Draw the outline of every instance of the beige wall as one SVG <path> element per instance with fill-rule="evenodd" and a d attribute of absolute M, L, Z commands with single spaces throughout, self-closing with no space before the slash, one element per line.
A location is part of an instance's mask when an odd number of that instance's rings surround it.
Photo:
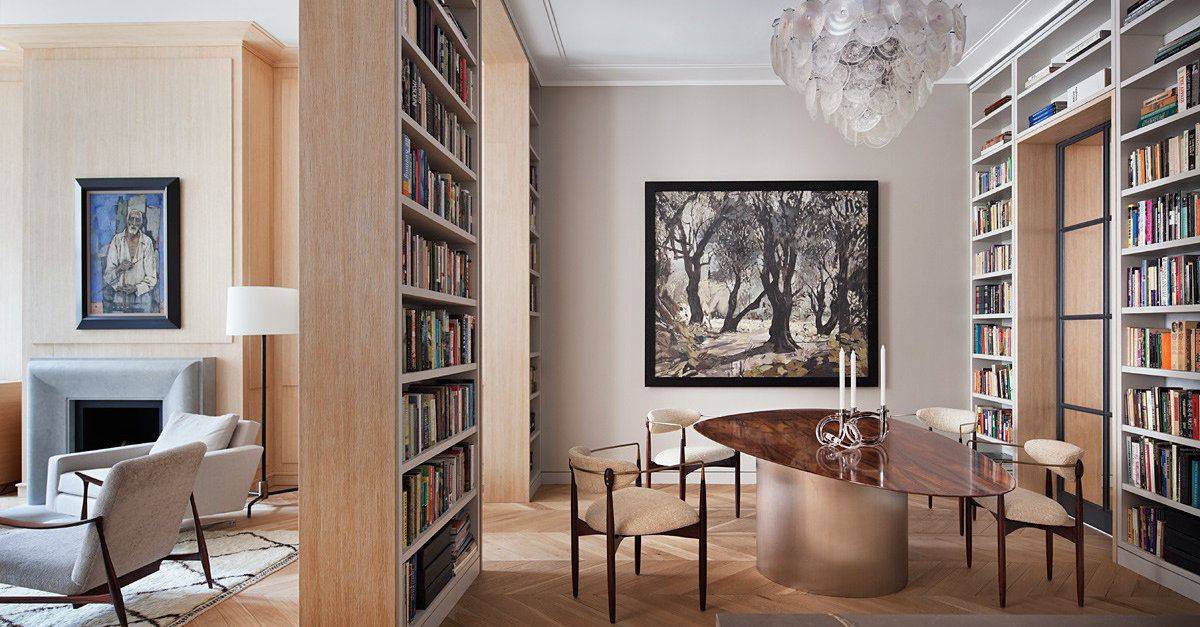
<path fill-rule="evenodd" d="M 0 267 L 6 270 L 0 273 L 0 381 L 17 381 L 22 377 L 21 305 L 21 229 L 23 213 L 22 198 L 22 104 L 23 94 L 18 61 L 12 53 L 0 52 Z"/>
<path fill-rule="evenodd" d="M 573 445 L 597 445 L 644 440 L 644 413 L 658 406 L 688 406 L 712 415 L 764 408 L 836 405 L 836 388 L 647 388 L 643 386 L 644 244 L 644 182 L 657 180 L 878 179 L 880 183 L 880 338 L 889 347 L 889 406 L 906 411 L 930 405 L 966 406 L 969 368 L 963 348 L 968 342 L 968 211 L 966 155 L 966 87 L 941 85 L 901 136 L 885 149 L 848 146 L 829 125 L 810 119 L 800 96 L 776 86 L 681 87 L 570 87 L 541 89 L 542 265 L 543 270 L 542 457 L 547 483 L 565 480 L 566 450 Z M 864 392 L 868 404 L 878 403 L 875 389 Z"/>

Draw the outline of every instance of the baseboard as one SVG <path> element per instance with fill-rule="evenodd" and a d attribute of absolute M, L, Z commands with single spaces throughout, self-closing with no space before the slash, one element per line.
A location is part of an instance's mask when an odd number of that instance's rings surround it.
<path fill-rule="evenodd" d="M 706 469 L 706 482 L 710 484 L 722 484 L 733 485 L 735 476 L 733 469 L 723 467 Z M 541 484 L 546 485 L 568 485 L 570 481 L 570 471 L 560 471 L 542 470 L 541 475 Z M 662 471 L 654 474 L 652 482 L 656 485 L 678 484 L 678 473 L 673 471 Z M 742 469 L 741 474 L 741 483 L 744 485 L 756 483 L 756 471 Z M 698 472 L 693 472 L 686 477 L 687 484 L 699 484 L 700 476 Z"/>

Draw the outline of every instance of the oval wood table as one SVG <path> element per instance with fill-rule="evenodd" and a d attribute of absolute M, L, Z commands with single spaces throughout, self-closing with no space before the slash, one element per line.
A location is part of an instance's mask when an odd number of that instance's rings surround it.
<path fill-rule="evenodd" d="M 694 426 L 697 431 L 711 440 L 757 458 L 757 568 L 766 577 L 785 586 L 823 595 L 874 598 L 904 589 L 908 578 L 908 494 L 948 497 L 984 497 L 1009 492 L 1016 486 L 1012 476 L 1000 465 L 960 443 L 911 424 L 894 419 L 884 444 L 841 453 L 819 445 L 814 434 L 817 423 L 834 410 L 818 409 L 788 409 L 737 414 L 704 420 Z M 864 430 L 878 423 L 863 421 Z"/>

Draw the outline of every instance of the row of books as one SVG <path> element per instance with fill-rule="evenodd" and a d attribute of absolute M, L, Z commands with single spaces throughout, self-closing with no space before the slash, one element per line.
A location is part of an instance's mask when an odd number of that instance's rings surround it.
<path fill-rule="evenodd" d="M 1173 86 L 1144 99 L 1140 107 L 1137 128 L 1141 128 L 1176 114 L 1182 108 L 1177 88 Z"/>
<path fill-rule="evenodd" d="M 1004 364 L 995 364 L 989 367 L 973 369 L 973 384 L 972 389 L 974 393 L 1006 399 L 1012 399 L 1012 385 L 1011 366 Z"/>
<path fill-rule="evenodd" d="M 434 0 L 410 0 L 408 7 L 408 18 L 405 25 L 409 36 L 414 39 L 418 47 L 446 81 L 450 87 L 469 109 L 474 109 L 473 96 L 475 89 L 475 69 L 453 43 L 453 39 L 443 30 L 434 17 L 435 8 L 430 5 Z M 453 26 L 466 42 L 466 31 L 456 22 Z M 454 18 L 450 12 L 446 11 L 453 22 Z"/>
<path fill-rule="evenodd" d="M 402 535 L 405 547 L 409 545 L 439 517 L 456 504 L 458 500 L 474 488 L 473 465 L 475 457 L 475 444 L 452 447 L 403 475 L 401 503 Z"/>
<path fill-rule="evenodd" d="M 1028 116 L 1028 126 L 1032 127 L 1052 117 L 1057 113 L 1067 108 L 1068 104 L 1066 100 L 1056 100 L 1039 109 L 1032 114 Z"/>
<path fill-rule="evenodd" d="M 1012 299 L 1012 285 L 1009 281 L 998 284 L 979 285 L 974 287 L 974 314 L 1000 314 L 1009 313 Z"/>
<path fill-rule="evenodd" d="M 1127 542 L 1178 567 L 1193 573 L 1200 573 L 1200 521 L 1194 516 L 1174 509 L 1156 505 L 1140 505 L 1127 508 L 1125 524 Z M 1200 475 L 1190 478 L 1191 486 L 1200 483 Z"/>
<path fill-rule="evenodd" d="M 474 350 L 476 319 L 472 314 L 452 313 L 439 309 L 429 309 L 406 307 L 404 311 L 406 344 L 405 369 L 410 372 L 473 363 L 475 359 Z"/>
<path fill-rule="evenodd" d="M 531 360 L 530 365 L 530 378 L 531 386 L 530 390 L 531 394 L 537 393 L 539 389 L 538 376 L 539 369 L 536 361 Z"/>
<path fill-rule="evenodd" d="M 469 233 L 474 233 L 473 196 L 466 187 L 455 182 L 450 174 L 437 172 L 432 169 L 428 156 L 425 150 L 414 145 L 407 134 L 402 134 L 402 152 L 403 156 L 401 186 L 402 193 L 427 209 Z"/>
<path fill-rule="evenodd" d="M 535 163 L 530 163 L 530 183 L 531 187 L 535 190 L 539 189 L 538 178 L 538 165 Z"/>
<path fill-rule="evenodd" d="M 1178 53 L 1183 50 L 1200 41 L 1200 28 L 1195 28 L 1166 42 L 1155 51 L 1154 63 L 1157 63 Z"/>
<path fill-rule="evenodd" d="M 1011 356 L 1011 346 L 1012 328 L 999 325 L 975 323 L 973 334 L 973 353 L 1000 356 Z"/>
<path fill-rule="evenodd" d="M 1012 99 L 1010 94 L 1005 93 L 995 101 L 983 108 L 982 112 L 985 117 L 1002 107 Z"/>
<path fill-rule="evenodd" d="M 1012 198 L 1007 198 L 995 201 L 985 206 L 975 207 L 974 214 L 973 231 L 975 235 L 982 235 L 1011 225 L 1012 211 Z"/>
<path fill-rule="evenodd" d="M 975 253 L 973 259 L 973 274 L 978 275 L 1011 269 L 1011 244 L 994 244 L 988 248 Z"/>
<path fill-rule="evenodd" d="M 1172 435 L 1196 439 L 1200 436 L 1200 427 L 1195 423 L 1200 416 L 1200 390 L 1196 390 L 1173 387 L 1157 387 L 1148 389 L 1126 388 L 1124 402 L 1124 421 L 1126 425 Z"/>
<path fill-rule="evenodd" d="M 530 312 L 539 312 L 538 303 L 538 282 L 535 277 L 531 276 L 530 279 Z"/>
<path fill-rule="evenodd" d="M 458 115 L 428 91 L 415 62 L 406 58 L 403 63 L 402 76 L 402 110 L 459 159 L 469 166 L 473 160 L 473 140 L 466 126 L 459 119 Z"/>
<path fill-rule="evenodd" d="M 988 139 L 981 145 L 980 152 L 981 155 L 987 152 L 992 148 L 1010 140 L 1011 140 L 1012 135 L 1011 131 L 1006 130 Z"/>
<path fill-rule="evenodd" d="M 1127 292 L 1126 305 L 1132 307 L 1169 306 L 1200 304 L 1200 257 L 1193 255 L 1178 255 L 1151 259 L 1144 259 L 1139 266 L 1127 268 Z"/>
<path fill-rule="evenodd" d="M 531 198 L 530 201 L 530 210 L 529 214 L 530 218 L 530 223 L 532 227 L 536 228 L 537 223 L 538 213 L 537 199 Z"/>
<path fill-rule="evenodd" d="M 1128 7 L 1125 14 L 1123 24 L 1127 24 L 1146 13 L 1166 0 L 1137 0 Z"/>
<path fill-rule="evenodd" d="M 476 422 L 476 389 L 473 381 L 448 381 L 433 385 L 410 386 L 402 396 L 402 444 L 404 460 L 410 459 L 440 442 L 474 426 Z"/>
<path fill-rule="evenodd" d="M 1004 408 L 980 406 L 976 408 L 976 430 L 979 434 L 1006 442 L 1013 442 L 1012 409 Z"/>
<path fill-rule="evenodd" d="M 1001 162 L 985 170 L 975 172 L 975 195 L 979 195 L 1007 184 L 1011 180 L 1012 170 L 1012 159 L 1011 156 Z"/>
<path fill-rule="evenodd" d="M 1126 442 L 1126 479 L 1131 485 L 1193 507 L 1200 507 L 1200 450 L 1194 448 L 1141 436 L 1130 436 Z"/>
<path fill-rule="evenodd" d="M 1196 139 L 1200 124 L 1193 127 L 1188 129 L 1179 134 L 1156 143 L 1133 150 L 1129 157 L 1128 184 L 1133 187 L 1195 169 L 1196 165 Z"/>
<path fill-rule="evenodd" d="M 402 258 L 401 277 L 403 284 L 452 295 L 468 298 L 472 297 L 472 260 L 470 254 L 463 250 L 452 249 L 447 242 L 428 240 L 414 230 L 412 226 L 406 224 L 404 228 L 405 236 L 402 242 L 401 260 Z"/>
<path fill-rule="evenodd" d="M 473 544 L 469 513 L 465 510 L 457 515 L 422 546 L 412 558 L 404 564 L 403 583 L 407 598 L 408 618 L 407 624 L 415 618 L 417 612 L 428 608 L 458 572 L 461 558 Z"/>
<path fill-rule="evenodd" d="M 1200 191 L 1178 191 L 1126 205 L 1126 246 L 1131 247 L 1168 242 L 1200 235 Z"/>
<path fill-rule="evenodd" d="M 530 241 L 530 268 L 536 271 L 540 268 L 540 261 L 538 251 L 538 245 L 537 241 Z"/>
<path fill-rule="evenodd" d="M 1198 321 L 1177 321 L 1171 323 L 1171 328 L 1143 328 L 1131 327 L 1124 329 L 1126 366 L 1183 371 L 1200 371 L 1200 360 L 1197 360 L 1197 344 L 1200 340 L 1200 333 L 1196 333 Z"/>

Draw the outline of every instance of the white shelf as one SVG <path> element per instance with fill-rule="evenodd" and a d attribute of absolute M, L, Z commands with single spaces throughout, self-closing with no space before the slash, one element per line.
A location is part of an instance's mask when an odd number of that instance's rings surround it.
<path fill-rule="evenodd" d="M 1196 448 L 1200 448 L 1200 440 L 1174 435 L 1153 430 L 1136 427 L 1126 424 L 1122 426 L 1122 431 L 1133 434 Z"/>
<path fill-rule="evenodd" d="M 997 125 L 998 133 L 1003 131 L 1003 126 L 1008 124 L 1003 121 L 1002 114 L 1006 112 L 1010 111 L 1013 101 L 1011 98 L 1010 100 L 982 118 L 972 124 L 972 129 L 983 128 L 990 123 L 995 123 L 998 119 L 1002 123 Z"/>
<path fill-rule="evenodd" d="M 477 302 L 475 299 L 453 295 L 408 285 L 400 285 L 400 292 L 403 300 L 425 303 L 455 306 L 476 306 Z"/>
<path fill-rule="evenodd" d="M 997 145 L 993 146 L 987 151 L 982 153 L 970 163 L 973 166 L 995 163 L 1004 160 L 997 157 L 1008 153 L 1013 141 L 1009 140 Z"/>
<path fill-rule="evenodd" d="M 971 357 L 974 359 L 1001 362 L 1006 362 L 1010 363 L 1014 361 L 1013 356 L 1006 356 L 974 353 Z"/>
<path fill-rule="evenodd" d="M 1178 379 L 1200 380 L 1200 372 L 1173 370 L 1125 366 L 1121 366 L 1121 373 L 1130 374 Z"/>
<path fill-rule="evenodd" d="M 981 241 L 999 237 L 1004 235 L 1008 235 L 1012 233 L 1012 226 L 1008 226 L 997 229 L 979 235 L 975 235 L 971 238 L 973 242 Z"/>
<path fill-rule="evenodd" d="M 540 126 L 540 121 L 532 105 L 530 105 L 529 112 L 529 117 L 531 126 Z"/>
<path fill-rule="evenodd" d="M 1002 406 L 1009 407 L 1013 407 L 1013 400 L 977 393 L 972 393 L 972 398 L 976 400 L 994 403 Z"/>
<path fill-rule="evenodd" d="M 1126 256 L 1150 254 L 1174 249 L 1194 247 L 1200 247 L 1200 237 L 1191 237 L 1175 240 L 1151 244 L 1146 244 L 1122 249 L 1121 254 Z"/>
<path fill-rule="evenodd" d="M 1173 508 L 1194 516 L 1200 516 L 1200 509 L 1175 501 L 1171 499 L 1137 487 L 1131 484 L 1126 483 L 1122 483 L 1122 489 L 1128 492 Z"/>
<path fill-rule="evenodd" d="M 1167 0 L 1124 25 L 1121 30 L 1122 35 L 1163 35 L 1196 16 L 1195 0 Z"/>
<path fill-rule="evenodd" d="M 1103 52 L 1108 52 L 1111 46 L 1112 36 L 1105 38 L 1072 60 L 1039 81 L 1020 92 L 1017 97 L 1018 102 L 1050 85 L 1058 82 L 1061 77 L 1071 75 L 1073 69 Z M 1073 81 L 1066 81 L 1067 87 L 1073 84 L 1083 77 L 1075 75 Z M 1064 88 L 1057 91 L 1065 91 Z M 1043 105 L 1050 103 L 1046 101 Z M 1109 67 L 1106 63 L 1104 67 Z"/>
<path fill-rule="evenodd" d="M 1173 135 L 1178 134 L 1188 129 L 1179 127 L 1185 126 L 1180 122 L 1192 121 L 1200 110 L 1200 106 L 1194 106 L 1146 126 L 1129 131 L 1121 136 L 1121 142 L 1137 140 L 1140 145 L 1147 145 L 1155 143 Z"/>
<path fill-rule="evenodd" d="M 1014 315 L 1011 313 L 1000 313 L 996 314 L 972 314 L 972 319 L 977 320 L 994 320 L 1011 319 Z"/>
<path fill-rule="evenodd" d="M 1177 314 L 1200 313 L 1200 305 L 1177 305 L 1173 306 L 1158 306 L 1136 307 L 1123 307 L 1121 310 L 1122 314 L 1129 315 Z"/>
<path fill-rule="evenodd" d="M 1174 84 L 1176 75 L 1176 67 L 1186 63 L 1187 58 L 1200 52 L 1200 42 L 1197 42 L 1171 56 L 1156 63 L 1122 81 L 1121 87 L 1125 89 L 1130 88 L 1139 88 L 1160 90 Z"/>
<path fill-rule="evenodd" d="M 1013 269 L 1006 269 L 972 276 L 972 281 L 976 281 L 993 279 L 1010 277 L 1013 273 Z"/>
<path fill-rule="evenodd" d="M 1002 185 L 980 194 L 971 199 L 972 204 L 978 203 L 998 195 L 1002 192 L 1011 190 L 1012 185 L 1011 181 Z"/>
<path fill-rule="evenodd" d="M 1165 192 L 1195 184 L 1194 178 L 1200 177 L 1200 168 L 1179 173 L 1140 185 L 1125 189 L 1122 193 L 1122 199 L 1131 200 L 1157 196 Z M 1122 175 L 1125 175 L 1125 170 L 1121 169 Z"/>
<path fill-rule="evenodd" d="M 986 435 L 982 433 L 976 432 L 974 436 L 981 441 L 990 443 L 995 444 L 999 444 L 1010 445 L 1011 443 L 1004 440 Z"/>
<path fill-rule="evenodd" d="M 459 365 L 433 369 L 405 372 L 400 375 L 400 383 L 405 384 L 414 383 L 473 372 L 476 370 L 476 364 L 471 364 Z"/>
<path fill-rule="evenodd" d="M 529 148 L 530 156 L 532 162 L 536 162 L 541 161 L 535 149 L 531 144 Z"/>
<path fill-rule="evenodd" d="M 414 538 L 412 543 L 404 547 L 400 561 L 405 562 L 412 558 L 418 550 L 448 522 L 478 495 L 478 489 L 473 489 L 461 497 L 435 520 L 427 528 Z M 477 541 L 480 534 L 476 534 Z"/>
<path fill-rule="evenodd" d="M 403 474 L 424 463 L 453 446 L 460 443 L 474 435 L 477 431 L 477 426 L 473 426 L 469 428 L 446 438 L 432 445 L 411 458 L 403 462 L 400 467 L 400 473 Z"/>

